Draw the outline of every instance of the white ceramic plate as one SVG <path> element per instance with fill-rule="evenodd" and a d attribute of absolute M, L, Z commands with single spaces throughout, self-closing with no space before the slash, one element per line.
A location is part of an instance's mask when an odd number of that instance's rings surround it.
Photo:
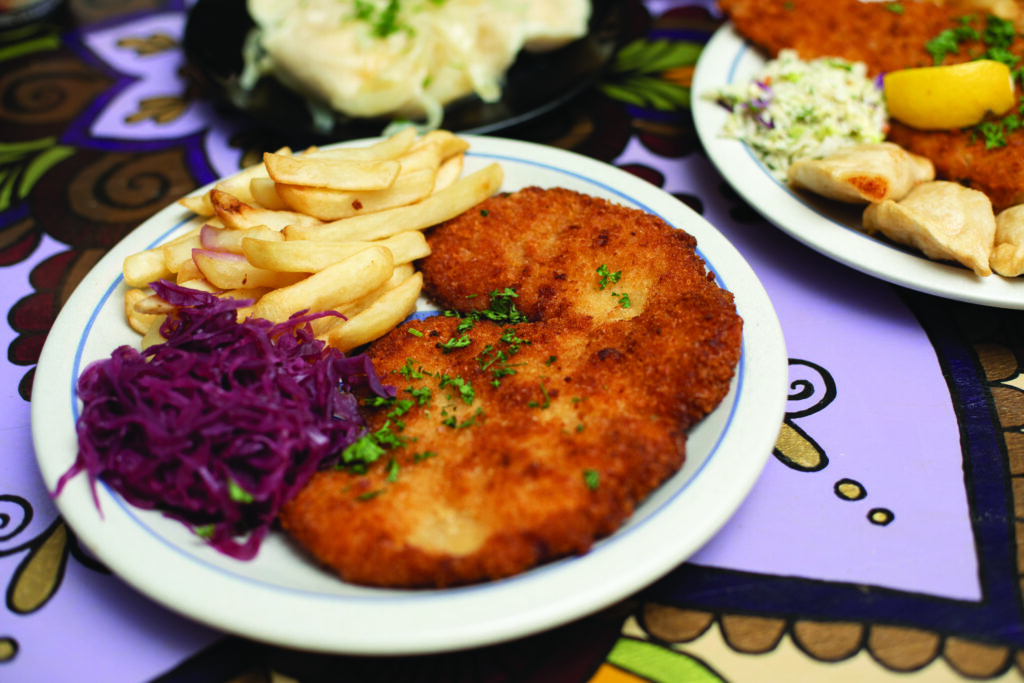
<path fill-rule="evenodd" d="M 686 466 L 645 502 L 626 526 L 584 556 L 559 561 L 506 580 L 457 589 L 412 591 L 373 589 L 346 584 L 314 564 L 280 532 L 271 532 L 256 559 L 246 562 L 229 559 L 201 543 L 181 524 L 130 506 L 103 484 L 99 488 L 102 516 L 95 506 L 84 474 L 72 480 L 55 502 L 80 539 L 121 578 L 157 602 L 215 628 L 284 646 L 336 653 L 388 654 L 432 652 L 490 644 L 557 626 L 620 600 L 669 572 L 704 544 L 728 519 L 756 480 L 773 447 L 783 416 L 788 383 L 787 359 L 780 327 L 765 291 L 745 261 L 715 228 L 674 198 L 646 182 L 606 164 L 563 151 L 525 143 L 482 137 L 468 137 L 473 147 L 465 165 L 468 172 L 496 160 L 504 166 L 506 191 L 527 185 L 564 186 L 651 211 L 698 237 L 699 249 L 726 288 L 735 293 L 738 308 L 745 321 L 742 357 L 732 390 L 723 404 L 691 433 Z M 138 344 L 138 338 L 123 321 L 121 263 L 126 255 L 153 246 L 186 229 L 193 217 L 173 205 L 154 216 L 117 245 L 83 280 L 63 309 L 48 338 L 37 369 L 32 405 L 33 434 L 39 466 L 50 489 L 74 461 L 76 450 L 74 423 L 79 409 L 73 384 L 88 361 L 107 357 L 119 343 Z"/>
<path fill-rule="evenodd" d="M 773 177 L 745 143 L 720 135 L 729 112 L 703 95 L 728 84 L 749 81 L 762 69 L 766 61 L 764 53 L 748 43 L 727 23 L 718 30 L 704 49 L 696 67 L 693 83 L 694 98 L 692 108 L 698 134 L 711 160 L 729 183 L 749 204 L 782 230 L 830 258 L 878 278 L 916 290 L 951 299 L 986 305 L 1010 308 L 1024 308 L 1024 277 L 1006 278 L 996 275 L 981 278 L 966 268 L 932 261 L 916 252 L 867 235 L 859 229 L 862 209 L 795 192 Z"/>

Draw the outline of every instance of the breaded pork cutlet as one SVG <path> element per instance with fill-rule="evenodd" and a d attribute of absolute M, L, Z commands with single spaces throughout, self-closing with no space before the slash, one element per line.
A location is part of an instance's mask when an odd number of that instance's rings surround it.
<path fill-rule="evenodd" d="M 596 540 L 617 530 L 639 503 L 683 465 L 687 430 L 725 397 L 739 356 L 742 325 L 729 293 L 719 288 L 694 250 L 694 238 L 645 213 L 569 191 L 530 189 L 494 198 L 429 234 L 433 252 L 422 264 L 426 285 L 442 306 L 464 313 L 409 321 L 371 345 L 367 351 L 381 375 L 396 388 L 396 400 L 368 410 L 368 420 L 382 451 L 361 475 L 349 469 L 319 473 L 283 511 L 282 525 L 321 562 L 354 583 L 399 587 L 450 586 L 510 576 L 553 559 L 586 552 Z"/>
<path fill-rule="evenodd" d="M 720 0 L 719 5 L 727 14 L 740 34 L 773 57 L 783 48 L 794 48 L 802 59 L 832 56 L 866 63 L 871 76 L 906 68 L 934 65 L 934 58 L 927 48 L 927 43 L 941 34 L 964 26 L 964 20 L 982 36 L 986 27 L 985 13 L 960 6 L 941 6 L 928 2 L 862 2 L 858 0 Z M 973 129 L 923 132 L 892 120 L 888 139 L 910 151 L 933 160 L 938 178 L 954 181 L 984 192 L 992 202 L 996 211 L 1024 202 L 1024 129 L 1005 129 L 1006 146 L 988 149 L 984 135 Z M 969 61 L 984 53 L 987 48 L 981 40 L 962 40 L 955 51 L 944 54 L 943 63 L 950 64 Z M 1024 56 L 1024 40 L 1016 36 L 1009 49 L 1016 56 Z M 1018 87 L 1016 105 L 1011 111 L 1016 112 L 1021 100 Z"/>

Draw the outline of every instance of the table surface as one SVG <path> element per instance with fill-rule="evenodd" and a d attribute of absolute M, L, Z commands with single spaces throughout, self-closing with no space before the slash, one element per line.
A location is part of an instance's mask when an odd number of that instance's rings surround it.
<path fill-rule="evenodd" d="M 46 20 L 0 33 L 0 303 L 5 313 L 0 403 L 0 580 L 6 598 L 0 614 L 0 679 L 25 681 L 289 681 L 350 680 L 371 681 L 584 681 L 939 680 L 1020 678 L 1024 665 L 1024 618 L 1020 576 L 1024 553 L 1024 319 L 1021 312 L 954 302 L 899 288 L 832 262 L 767 223 L 729 187 L 704 154 L 685 103 L 662 109 L 634 99 L 644 91 L 628 74 L 589 88 L 563 108 L 499 134 L 574 150 L 626 170 L 670 192 L 704 216 L 742 252 L 768 291 L 786 337 L 791 382 L 786 416 L 773 454 L 749 497 L 724 529 L 687 562 L 629 599 L 548 632 L 478 649 L 396 659 L 312 655 L 218 633 L 166 610 L 128 588 L 85 551 L 59 516 L 38 474 L 30 434 L 29 405 L 36 362 L 50 326 L 75 286 L 107 249 L 156 211 L 201 185 L 239 169 L 289 140 L 205 99 L 184 68 L 181 41 L 190 1 L 67 2 Z M 710 2 L 632 0 L 622 4 L 624 39 L 704 43 L 722 22 Z M 693 70 L 681 65 L 652 74 L 664 84 L 684 93 Z"/>

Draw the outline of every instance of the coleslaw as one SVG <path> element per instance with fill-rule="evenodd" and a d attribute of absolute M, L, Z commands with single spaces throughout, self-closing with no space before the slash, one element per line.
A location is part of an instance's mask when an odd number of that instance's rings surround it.
<path fill-rule="evenodd" d="M 757 77 L 748 83 L 736 84 L 703 95 L 731 111 L 721 135 L 745 141 L 775 177 L 784 181 L 790 163 L 799 158 L 822 157 L 844 146 L 884 141 L 888 126 L 888 116 L 880 81 L 868 77 L 865 63 L 829 57 L 806 61 L 800 59 L 795 50 L 781 50 L 776 59 L 769 61 Z"/>

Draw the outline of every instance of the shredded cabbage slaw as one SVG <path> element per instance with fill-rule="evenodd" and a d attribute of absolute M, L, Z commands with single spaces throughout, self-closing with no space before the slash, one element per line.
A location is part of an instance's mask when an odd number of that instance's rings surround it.
<path fill-rule="evenodd" d="M 868 77 L 865 63 L 827 57 L 808 61 L 801 60 L 795 50 L 781 50 L 776 59 L 769 61 L 755 79 L 749 82 L 731 85 L 703 96 L 719 103 L 731 111 L 721 134 L 745 141 L 774 176 L 784 181 L 789 166 L 795 159 L 824 156 L 842 147 L 862 143 L 876 143 L 884 140 L 888 125 L 888 117 L 880 81 Z"/>

